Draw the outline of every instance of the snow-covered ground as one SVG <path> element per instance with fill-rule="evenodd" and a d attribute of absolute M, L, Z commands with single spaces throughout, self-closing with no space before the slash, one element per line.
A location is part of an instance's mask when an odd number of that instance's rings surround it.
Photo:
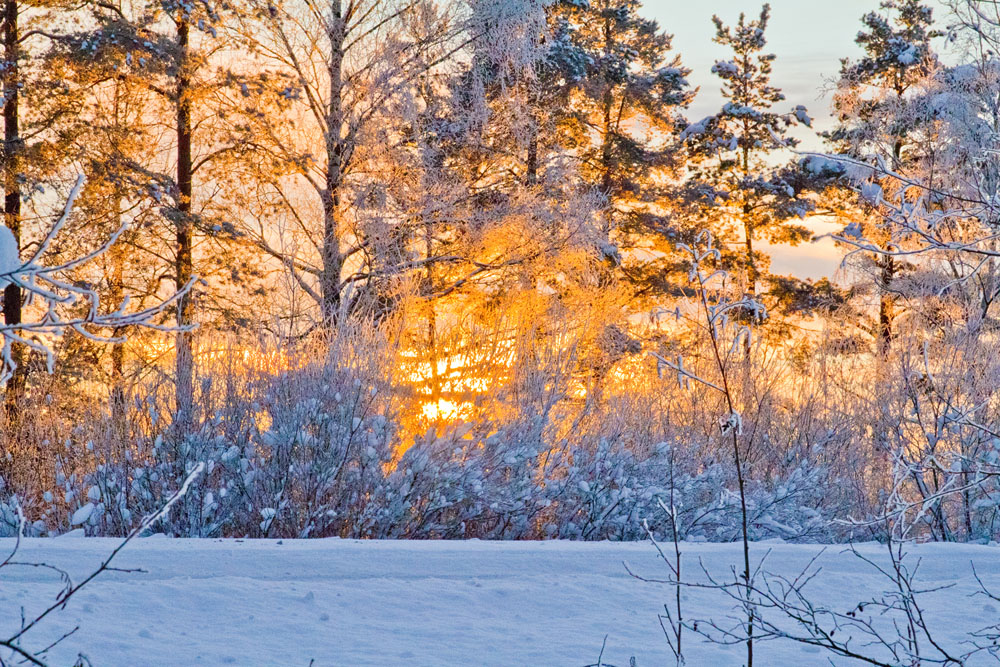
<path fill-rule="evenodd" d="M 328 540 L 291 541 L 180 540 L 151 538 L 134 541 L 120 556 L 116 566 L 146 569 L 146 573 L 108 573 L 83 590 L 33 642 L 36 648 L 76 625 L 81 629 L 53 652 L 51 664 L 70 664 L 79 650 L 100 666 L 169 665 L 317 665 L 562 665 L 580 667 L 595 663 L 606 634 L 605 663 L 625 667 L 633 655 L 639 667 L 673 664 L 656 616 L 671 592 L 666 586 L 637 581 L 626 573 L 623 560 L 640 573 L 662 577 L 665 570 L 649 543 L 391 542 Z M 948 641 L 959 641 L 961 631 L 999 620 L 998 605 L 972 595 L 971 560 L 986 583 L 1000 589 L 1000 548 L 930 544 L 917 548 L 923 581 L 956 586 L 923 598 L 936 626 Z M 875 574 L 839 547 L 830 547 L 821 559 L 823 574 L 813 585 L 816 598 L 847 607 L 885 587 Z M 0 574 L 0 631 L 15 628 L 22 604 L 30 611 L 50 602 L 58 588 L 57 579 L 39 568 L 5 568 Z M 26 540 L 18 560 L 50 562 L 78 576 L 91 570 L 118 542 L 109 539 L 65 538 Z M 759 665 L 829 665 L 824 654 L 793 644 L 774 642 L 758 646 Z M 719 574 L 741 561 L 738 545 L 685 544 L 686 569 L 694 573 L 699 558 Z M 758 557 L 770 548 L 769 568 L 791 574 L 818 551 L 818 547 L 763 543 L 753 548 Z M 688 637 L 688 665 L 740 665 L 741 649 L 706 645 Z M 725 615 L 727 606 L 707 592 L 686 592 L 689 616 Z M 863 545 L 862 552 L 878 557 L 883 550 L 875 545 Z M 0 539 L 0 548 L 8 550 L 14 542 Z"/>

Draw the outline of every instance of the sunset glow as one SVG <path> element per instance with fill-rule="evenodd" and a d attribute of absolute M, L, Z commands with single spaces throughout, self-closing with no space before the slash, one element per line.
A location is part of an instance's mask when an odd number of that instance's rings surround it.
<path fill-rule="evenodd" d="M 964 667 L 1000 659 L 1000 566 L 1000 420 L 1000 3 L 992 0 L 876 0 L 677 3 L 647 0 L 0 0 L 0 536 L 0 666 L 437 665 L 668 665 Z"/>

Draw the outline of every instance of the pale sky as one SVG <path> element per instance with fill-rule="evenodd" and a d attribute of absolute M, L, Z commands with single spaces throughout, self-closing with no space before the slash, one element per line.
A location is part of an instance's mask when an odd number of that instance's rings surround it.
<path fill-rule="evenodd" d="M 832 123 L 829 114 L 829 97 L 822 94 L 839 72 L 841 57 L 858 57 L 862 53 L 853 40 L 862 26 L 860 20 L 865 13 L 878 9 L 879 0 L 771 0 L 771 17 L 767 32 L 768 52 L 776 54 L 772 83 L 784 90 L 787 100 L 775 110 L 786 111 L 799 104 L 805 105 L 813 119 L 815 129 L 828 129 Z M 716 32 L 710 17 L 717 13 L 726 25 L 734 24 L 742 10 L 750 17 L 758 17 L 763 2 L 752 0 L 645 0 L 643 13 L 657 20 L 663 30 L 674 35 L 673 50 L 682 56 L 684 65 L 693 70 L 688 80 L 701 90 L 687 115 L 694 121 L 716 112 L 721 105 L 720 80 L 709 71 L 715 60 L 728 57 L 726 49 L 711 42 Z M 833 277 L 840 263 L 840 252 L 828 238 L 806 246 L 771 248 L 773 272 L 805 278 Z M 796 131 L 795 136 L 803 140 L 801 148 L 819 150 L 823 147 L 813 133 Z M 834 225 L 818 223 L 811 225 L 816 233 L 828 233 L 839 229 Z M 948 21 L 945 8 L 935 8 L 935 18 L 942 23 Z"/>
<path fill-rule="evenodd" d="M 861 26 L 860 19 L 863 14 L 878 8 L 879 0 L 771 0 L 771 22 L 767 31 L 768 51 L 778 55 L 774 66 L 773 83 L 785 91 L 788 108 L 803 103 L 818 122 L 826 121 L 829 104 L 828 98 L 821 99 L 822 89 L 838 74 L 841 57 L 857 57 L 861 52 L 853 41 Z M 710 18 L 717 13 L 728 26 L 735 23 L 742 10 L 750 17 L 758 16 L 763 2 L 751 0 L 645 0 L 643 13 L 657 20 L 665 31 L 674 35 L 674 50 L 681 54 L 685 65 L 693 70 L 690 81 L 702 90 L 689 112 L 691 119 L 698 119 L 714 112 L 720 106 L 719 81 L 709 70 L 716 59 L 728 57 L 726 49 L 712 42 L 715 32 Z M 944 10 L 937 10 L 935 18 L 946 19 Z"/>

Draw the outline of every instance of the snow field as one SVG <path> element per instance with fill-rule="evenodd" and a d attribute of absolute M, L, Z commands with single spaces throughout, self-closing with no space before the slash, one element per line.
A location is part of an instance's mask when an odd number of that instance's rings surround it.
<path fill-rule="evenodd" d="M 50 653 L 51 664 L 71 664 L 78 651 L 104 667 L 147 665 L 246 665 L 303 666 L 400 665 L 586 665 L 595 663 L 606 634 L 605 663 L 625 667 L 633 655 L 638 667 L 674 664 L 656 617 L 670 596 L 669 586 L 639 581 L 626 574 L 623 560 L 638 574 L 665 578 L 666 570 L 649 543 L 348 541 L 344 540 L 256 541 L 147 538 L 132 542 L 114 563 L 121 568 L 144 568 L 145 573 L 106 573 L 70 601 L 67 608 L 35 635 L 32 646 L 41 647 L 77 625 L 81 629 Z M 925 607 L 946 642 L 961 642 L 963 632 L 1000 619 L 999 605 L 977 595 L 969 564 L 972 560 L 984 581 L 1000 590 L 1000 549 L 968 545 L 928 545 L 915 548 L 923 581 L 953 587 L 924 596 Z M 818 600 L 847 607 L 885 587 L 876 574 L 840 546 L 830 546 L 821 558 L 822 574 L 811 589 Z M 60 587 L 56 575 L 36 568 L 6 568 L 0 572 L 0 630 L 16 628 L 22 604 L 30 612 L 50 603 Z M 75 578 L 90 572 L 118 542 L 112 539 L 67 537 L 24 541 L 20 561 L 43 561 L 68 569 Z M 683 544 L 686 575 L 699 575 L 699 560 L 718 576 L 740 562 L 740 545 Z M 829 664 L 818 650 L 786 642 L 769 642 L 758 646 L 759 664 L 788 666 Z M 822 547 L 784 544 L 755 544 L 756 558 L 768 552 L 768 569 L 794 575 Z M 685 638 L 689 666 L 741 665 L 742 648 L 708 645 L 690 633 Z M 726 616 L 731 605 L 712 591 L 685 591 L 685 616 Z M 879 558 L 882 547 L 862 544 L 861 552 Z M 4 552 L 14 546 L 12 540 L 0 540 Z M 836 665 L 858 664 L 834 658 Z"/>

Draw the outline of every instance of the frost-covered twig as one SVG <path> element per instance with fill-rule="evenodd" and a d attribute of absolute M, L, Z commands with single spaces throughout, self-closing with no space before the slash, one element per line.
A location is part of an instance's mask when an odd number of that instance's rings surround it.
<path fill-rule="evenodd" d="M 26 294 L 26 305 L 36 304 L 40 313 L 36 318 L 16 324 L 0 324 L 0 386 L 11 378 L 15 369 L 13 345 L 21 344 L 45 356 L 49 372 L 54 366 L 54 352 L 45 337 L 58 336 L 70 330 L 97 342 L 121 342 L 122 338 L 102 335 L 100 331 L 139 326 L 164 331 L 179 331 L 177 325 L 162 325 L 155 320 L 188 292 L 194 280 L 178 292 L 150 307 L 137 311 L 128 311 L 129 301 L 127 297 L 112 312 L 102 313 L 98 292 L 83 283 L 63 279 L 66 272 L 91 262 L 109 250 L 125 230 L 124 226 L 115 231 L 107 241 L 97 248 L 76 258 L 49 265 L 44 263 L 49 248 L 65 227 L 84 184 L 84 178 L 80 175 L 68 196 L 61 215 L 53 224 L 39 245 L 26 261 L 18 257 L 17 244 L 10 230 L 0 224 L 0 288 L 14 283 Z M 82 316 L 70 317 L 64 311 L 66 307 L 84 304 L 87 311 Z"/>
<path fill-rule="evenodd" d="M 689 280 L 694 286 L 700 310 L 704 318 L 717 379 L 713 382 L 684 369 L 682 357 L 675 364 L 654 353 L 659 364 L 665 364 L 677 372 L 680 384 L 686 385 L 691 378 L 719 393 L 725 398 L 728 414 L 718 420 L 722 435 L 731 439 L 733 458 L 737 479 L 741 516 L 741 533 L 744 567 L 740 577 L 746 588 L 746 597 L 750 598 L 752 579 L 749 550 L 749 531 L 745 471 L 745 455 L 740 442 L 743 435 L 743 421 L 731 383 L 729 360 L 742 341 L 748 360 L 752 339 L 752 332 L 748 326 L 733 323 L 729 314 L 733 312 L 751 312 L 755 319 L 766 316 L 766 311 L 761 303 L 748 295 L 734 302 L 723 299 L 712 301 L 709 297 L 710 284 L 717 278 L 725 279 L 725 272 L 719 270 L 705 271 L 704 265 L 720 258 L 720 253 L 713 245 L 713 238 L 709 232 L 699 235 L 697 242 L 703 244 L 703 248 L 679 244 L 680 249 L 690 254 Z M 746 618 L 743 622 L 743 638 L 747 651 L 747 667 L 753 666 L 753 652 L 755 608 L 745 603 Z M 680 603 L 678 597 L 676 614 L 678 618 L 675 632 L 676 648 L 675 653 L 679 663 L 683 661 L 680 651 L 680 627 L 684 625 L 680 618 Z M 680 584 L 680 555 L 675 533 L 676 565 L 676 580 Z M 727 351 L 723 340 L 727 330 L 731 330 L 732 340 Z"/>
<path fill-rule="evenodd" d="M 141 572 L 141 570 L 120 568 L 112 566 L 112 562 L 127 545 L 167 514 L 174 505 L 187 494 L 191 486 L 204 469 L 204 463 L 198 463 L 190 472 L 182 485 L 159 509 L 143 519 L 110 553 L 94 570 L 78 583 L 74 583 L 64 570 L 44 563 L 17 562 L 13 560 L 21 544 L 20 536 L 23 532 L 24 518 L 19 511 L 20 522 L 17 539 L 13 552 L 0 566 L 42 567 L 60 572 L 64 585 L 54 602 L 30 619 L 23 619 L 19 629 L 9 636 L 0 640 L 0 647 L 8 649 L 22 661 L 41 667 L 47 665 L 41 657 L 59 643 L 73 634 L 77 629 L 72 630 L 39 651 L 31 651 L 23 646 L 23 641 L 28 632 L 36 628 L 55 612 L 64 608 L 71 598 L 96 578 L 106 572 Z"/>
<path fill-rule="evenodd" d="M 947 586 L 923 589 L 915 585 L 919 563 L 911 569 L 904 563 L 905 553 L 897 542 L 889 547 L 889 565 L 885 567 L 851 547 L 853 554 L 890 581 L 890 588 L 843 610 L 815 602 L 806 588 L 823 573 L 818 563 L 825 550 L 818 551 L 794 577 L 763 571 L 758 572 L 749 586 L 737 581 L 725 581 L 717 578 L 701 563 L 707 583 L 686 582 L 683 586 L 718 591 L 741 606 L 749 605 L 754 608 L 758 641 L 790 641 L 822 649 L 834 655 L 881 667 L 909 667 L 919 665 L 963 665 L 971 653 L 960 654 L 938 642 L 931 631 L 919 599 L 923 595 L 941 590 Z M 685 627 L 715 643 L 734 645 L 744 641 L 741 618 L 730 624 L 716 618 L 688 620 Z"/>
<path fill-rule="evenodd" d="M 643 520 L 643 526 L 648 538 L 653 545 L 660 559 L 667 565 L 670 575 L 669 580 L 654 580 L 635 574 L 627 563 L 622 563 L 630 576 L 644 582 L 666 583 L 674 586 L 675 597 L 673 609 L 669 604 L 664 604 L 664 613 L 659 616 L 659 622 L 672 653 L 678 666 L 685 664 L 682 642 L 683 638 L 684 620 L 682 607 L 681 586 L 682 579 L 680 542 L 679 533 L 676 526 L 677 514 L 675 507 L 668 508 L 660 501 L 661 509 L 671 517 L 674 554 L 672 559 L 666 554 L 648 525 L 648 521 Z M 671 496 L 673 496 L 673 474 L 671 470 Z"/>

